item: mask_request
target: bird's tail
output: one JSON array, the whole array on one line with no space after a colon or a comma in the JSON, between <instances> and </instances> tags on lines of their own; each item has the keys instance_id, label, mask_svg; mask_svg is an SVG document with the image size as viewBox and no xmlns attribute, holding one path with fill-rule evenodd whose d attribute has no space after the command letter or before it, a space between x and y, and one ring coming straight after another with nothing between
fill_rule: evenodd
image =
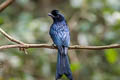
<instances>
[{"instance_id":1,"label":"bird's tail","mask_svg":"<svg viewBox=\"0 0 120 80\"><path fill-rule=\"evenodd\" d=\"M56 76L56 80L61 78L63 75L63 74L67 76L69 79L69 80L73 80L72 73L70 67L68 56L67 51L68 53L68 48L66 47L62 48L64 47L60 48L58 48L58 52L57 63L57 67Z\"/></svg>"}]
</instances>

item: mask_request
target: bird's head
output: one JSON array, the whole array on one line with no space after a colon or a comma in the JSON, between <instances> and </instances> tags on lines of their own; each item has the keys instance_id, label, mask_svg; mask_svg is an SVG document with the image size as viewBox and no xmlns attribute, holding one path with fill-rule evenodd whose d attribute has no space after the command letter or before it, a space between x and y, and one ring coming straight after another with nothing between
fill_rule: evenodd
<instances>
[{"instance_id":1,"label":"bird's head","mask_svg":"<svg viewBox=\"0 0 120 80\"><path fill-rule=\"evenodd\" d=\"M51 13L48 13L48 16L51 16L54 21L62 21L66 19L64 19L64 15L63 15L57 10L52 10Z\"/></svg>"}]
</instances>

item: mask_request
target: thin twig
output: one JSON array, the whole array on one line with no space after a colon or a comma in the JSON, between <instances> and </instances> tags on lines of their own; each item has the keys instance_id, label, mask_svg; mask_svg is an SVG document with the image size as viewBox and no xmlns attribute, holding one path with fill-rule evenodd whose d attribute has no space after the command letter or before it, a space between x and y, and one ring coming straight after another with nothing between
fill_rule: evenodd
<instances>
[{"instance_id":1,"label":"thin twig","mask_svg":"<svg viewBox=\"0 0 120 80\"><path fill-rule=\"evenodd\" d=\"M9 40L18 44L24 45L26 44L22 42L13 38L9 35L3 30L0 28L0 30L1 34L2 34ZM25 48L19 48L19 50L24 52L25 54L29 54L28 53Z\"/></svg>"},{"instance_id":2,"label":"thin twig","mask_svg":"<svg viewBox=\"0 0 120 80\"><path fill-rule=\"evenodd\" d=\"M0 7L0 12L1 12L11 4L13 4L11 3L15 0L7 0L1 4Z\"/></svg>"},{"instance_id":3,"label":"thin twig","mask_svg":"<svg viewBox=\"0 0 120 80\"><path fill-rule=\"evenodd\" d=\"M24 43L20 41L13 38L9 35L3 30L0 28L0 30L1 34L2 34L9 40L18 44L24 44Z\"/></svg>"}]
</instances>

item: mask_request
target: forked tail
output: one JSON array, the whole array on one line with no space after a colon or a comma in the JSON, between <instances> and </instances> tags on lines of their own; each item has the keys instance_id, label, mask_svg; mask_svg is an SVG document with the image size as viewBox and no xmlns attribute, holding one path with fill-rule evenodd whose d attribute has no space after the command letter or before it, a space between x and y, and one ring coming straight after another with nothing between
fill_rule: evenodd
<instances>
[{"instance_id":1,"label":"forked tail","mask_svg":"<svg viewBox=\"0 0 120 80\"><path fill-rule=\"evenodd\" d=\"M58 51L57 64L56 76L56 80L60 79L63 75L63 74L66 75L69 80L73 80L72 73L70 67L68 56L67 51L68 53L68 48L66 47L62 48L64 47L60 48L58 46Z\"/></svg>"}]
</instances>

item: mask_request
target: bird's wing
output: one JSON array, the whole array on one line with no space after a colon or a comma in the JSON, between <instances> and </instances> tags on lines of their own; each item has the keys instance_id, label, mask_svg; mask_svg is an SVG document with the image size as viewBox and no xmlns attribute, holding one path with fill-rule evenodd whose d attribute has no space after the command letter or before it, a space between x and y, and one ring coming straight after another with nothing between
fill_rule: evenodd
<instances>
[{"instance_id":1,"label":"bird's wing","mask_svg":"<svg viewBox=\"0 0 120 80\"><path fill-rule=\"evenodd\" d=\"M50 35L55 45L60 46L62 46L62 40L60 36L60 32L59 34L56 30L53 29L50 29Z\"/></svg>"},{"instance_id":2,"label":"bird's wing","mask_svg":"<svg viewBox=\"0 0 120 80\"><path fill-rule=\"evenodd\" d=\"M51 37L53 41L56 45L63 46L69 46L70 40L69 30L68 29L64 29L62 28L58 30L51 29L50 32Z\"/></svg>"},{"instance_id":3,"label":"bird's wing","mask_svg":"<svg viewBox=\"0 0 120 80\"><path fill-rule=\"evenodd\" d=\"M63 41L63 45L67 47L69 46L70 42L70 36L69 31L65 32L64 31Z\"/></svg>"}]
</instances>

